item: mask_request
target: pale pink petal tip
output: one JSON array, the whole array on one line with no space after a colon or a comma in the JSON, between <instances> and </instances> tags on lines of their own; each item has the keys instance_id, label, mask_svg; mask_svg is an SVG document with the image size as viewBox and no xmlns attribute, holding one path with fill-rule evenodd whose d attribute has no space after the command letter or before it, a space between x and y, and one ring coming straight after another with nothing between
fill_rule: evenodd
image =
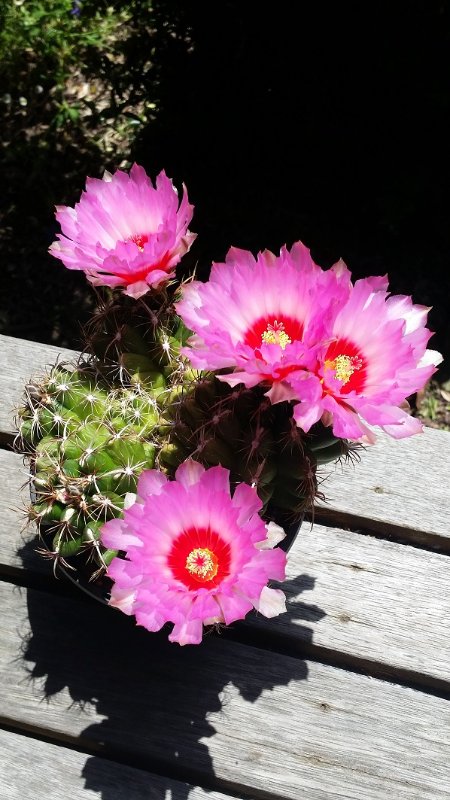
<instances>
[{"instance_id":1,"label":"pale pink petal tip","mask_svg":"<svg viewBox=\"0 0 450 800\"><path fill-rule=\"evenodd\" d=\"M137 623L154 632L167 623L174 625L168 639L182 645L200 643L205 625L217 623L229 623L242 618L253 608L270 617L285 610L281 590L269 590L267 585L270 580L282 580L285 575L286 556L282 550L273 548L284 536L282 529L272 524L266 525L259 516L261 502L254 488L241 483L231 495L228 470L218 466L207 470L191 458L178 467L175 480L170 481L156 470L144 471L139 480L136 502L125 509L123 519L110 521L102 528L102 541L125 553L125 558L117 557L109 565L108 574L113 581L110 603L126 613L135 615Z\"/></svg>"},{"instance_id":2,"label":"pale pink petal tip","mask_svg":"<svg viewBox=\"0 0 450 800\"><path fill-rule=\"evenodd\" d=\"M214 264L208 283L193 282L185 289L176 309L193 334L183 351L196 369L221 370L218 379L232 387L242 384L249 389L261 384L271 404L291 403L296 424L306 433L318 422L331 426L336 437L360 441L375 441L369 425L377 425L398 439L421 430L417 424L395 415L406 399L423 387L441 361L440 353L425 349L431 334L425 326L428 308L414 304L408 296L388 296L388 276L375 276L352 282L350 272L341 260L330 269L324 271L312 261L309 250L299 241L289 250L283 246L278 257L266 250L255 257L248 251L231 248L224 264Z\"/></svg>"}]
</instances>

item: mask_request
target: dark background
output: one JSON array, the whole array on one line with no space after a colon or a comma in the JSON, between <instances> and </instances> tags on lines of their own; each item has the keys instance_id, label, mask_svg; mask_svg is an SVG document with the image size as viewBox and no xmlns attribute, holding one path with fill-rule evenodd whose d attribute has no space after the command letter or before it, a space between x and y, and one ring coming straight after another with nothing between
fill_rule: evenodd
<instances>
[{"instance_id":1,"label":"dark background","mask_svg":"<svg viewBox=\"0 0 450 800\"><path fill-rule=\"evenodd\" d=\"M356 277L389 272L392 292L412 294L415 302L433 306L428 323L437 333L431 345L449 354L450 246L450 120L450 3L424 0L420 2L375 3L276 3L267 7L255 2L153 2L151 35L138 28L126 56L149 96L157 96L158 113L132 143L130 158L144 165L153 177L163 167L179 186L184 181L196 210L191 227L199 236L182 269L187 272L196 264L199 275L206 278L211 260L221 260L231 244L256 251L267 247L274 250L300 239L311 248L314 259L325 268L342 256ZM105 164L88 138L75 150L69 143L49 153L44 182L40 173L33 177L33 155L24 140L19 167L6 160L6 178L10 177L8 229L4 241L6 289L3 333L76 346L79 342L79 323L89 312L84 276L71 274L45 253L56 232L52 209L55 202L76 202L87 174L100 175L104 167L116 168L114 153ZM151 48L155 67L146 74L138 69Z\"/></svg>"}]
</instances>

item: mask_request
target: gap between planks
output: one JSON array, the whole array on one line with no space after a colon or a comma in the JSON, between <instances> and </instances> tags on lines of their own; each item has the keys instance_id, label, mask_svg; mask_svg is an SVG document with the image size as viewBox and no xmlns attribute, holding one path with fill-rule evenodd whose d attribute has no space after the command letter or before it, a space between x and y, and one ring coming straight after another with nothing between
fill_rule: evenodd
<instances>
[{"instance_id":1,"label":"gap between planks","mask_svg":"<svg viewBox=\"0 0 450 800\"><path fill-rule=\"evenodd\" d=\"M426 428L423 434L396 441L380 431L376 444L362 452L361 463L354 465L348 464L343 467L331 464L319 470L320 486L326 497L326 503L316 502L316 518L344 527L361 528L380 535L391 536L442 551L450 552L450 432ZM18 406L25 384L32 375L43 371L45 365L54 363L58 358L75 360L79 354L74 351L64 351L52 346L0 336L0 361L2 368L0 387L3 403L0 407L0 430L10 443L13 437L13 408Z\"/></svg>"},{"instance_id":2,"label":"gap between planks","mask_svg":"<svg viewBox=\"0 0 450 800\"><path fill-rule=\"evenodd\" d=\"M0 784L2 788L2 800L34 800L45 796L46 800L61 800L62 794L72 800L85 800L110 797L116 800L166 800L169 791L172 800L232 800L231 796L175 780L172 776L159 775L150 771L107 758L96 751L86 752L75 747L76 742L72 743L45 737L36 738L36 731L15 730L14 725L0 729Z\"/></svg>"},{"instance_id":3,"label":"gap between planks","mask_svg":"<svg viewBox=\"0 0 450 800\"><path fill-rule=\"evenodd\" d=\"M101 746L113 757L119 749L136 764L168 763L187 777L194 768L201 784L226 792L230 787L251 797L327 800L345 797L352 800L383 800L392 793L401 800L445 800L450 780L450 764L446 758L450 713L450 704L429 695L317 663L298 660L211 637L199 648L182 648L168 643L166 638L133 627L123 615L114 621L100 605L92 609L39 592L27 592L26 598L6 585L0 585L2 612L0 620L0 677L5 690L3 715L17 724L40 729L52 737L70 737L83 749Z\"/></svg>"},{"instance_id":4,"label":"gap between planks","mask_svg":"<svg viewBox=\"0 0 450 800\"><path fill-rule=\"evenodd\" d=\"M433 690L446 691L450 680L450 603L448 584L450 564L447 556L338 529L304 523L289 556L287 578L283 586L288 598L288 612L270 621L253 614L251 628L255 644L261 640L268 647L297 656L307 654L318 659L401 682L419 683ZM62 580L55 580L48 563L35 554L33 527L21 538L20 531L21 521L12 504L22 481L19 456L3 451L0 456L0 570L7 581L48 590L60 595L73 596L74 589ZM233 627L230 635L239 638L239 627Z\"/></svg>"}]
</instances>

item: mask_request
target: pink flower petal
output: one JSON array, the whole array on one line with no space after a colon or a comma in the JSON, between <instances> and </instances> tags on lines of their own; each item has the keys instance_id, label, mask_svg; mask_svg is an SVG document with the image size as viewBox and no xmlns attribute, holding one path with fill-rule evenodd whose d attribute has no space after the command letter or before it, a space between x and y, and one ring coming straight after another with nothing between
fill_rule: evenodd
<instances>
[{"instance_id":1,"label":"pink flower petal","mask_svg":"<svg viewBox=\"0 0 450 800\"><path fill-rule=\"evenodd\" d=\"M286 598L284 594L281 590L270 588L266 586L262 591L258 601L257 610L264 616L268 618L272 618L282 613L286 612Z\"/></svg>"},{"instance_id":2,"label":"pink flower petal","mask_svg":"<svg viewBox=\"0 0 450 800\"><path fill-rule=\"evenodd\" d=\"M187 230L194 208L188 203L185 187L180 205L173 184L163 172L156 178L156 189L141 166L134 164L129 175L120 170L113 174L105 173L103 180L87 179L85 191L74 208L58 207L56 217L61 226L62 232L50 248L50 252L70 269L83 270L91 284L123 288L124 293L134 298L138 298L174 277L174 268L190 247L196 235Z\"/></svg>"},{"instance_id":3,"label":"pink flower petal","mask_svg":"<svg viewBox=\"0 0 450 800\"><path fill-rule=\"evenodd\" d=\"M198 644L201 642L203 633L203 626L201 620L195 619L197 620L189 620L179 624L175 624L172 631L169 635L169 641L176 642L181 645L194 644Z\"/></svg>"},{"instance_id":4,"label":"pink flower petal","mask_svg":"<svg viewBox=\"0 0 450 800\"><path fill-rule=\"evenodd\" d=\"M167 481L166 476L158 470L144 470L141 474L138 480L137 489L137 494L139 498L151 495L160 495Z\"/></svg>"},{"instance_id":5,"label":"pink flower petal","mask_svg":"<svg viewBox=\"0 0 450 800\"><path fill-rule=\"evenodd\" d=\"M191 486L197 484L205 471L205 468L200 464L191 458L183 462L178 468L176 472L176 480L187 489Z\"/></svg>"},{"instance_id":6,"label":"pink flower petal","mask_svg":"<svg viewBox=\"0 0 450 800\"><path fill-rule=\"evenodd\" d=\"M271 521L267 525L267 535L265 539L255 544L258 549L272 549L283 540L286 538L286 534L282 527Z\"/></svg>"},{"instance_id":7,"label":"pink flower petal","mask_svg":"<svg viewBox=\"0 0 450 800\"><path fill-rule=\"evenodd\" d=\"M104 525L103 541L126 553L126 560L116 557L111 563L107 573L114 583L111 592L111 604L136 617L137 623L152 631L159 630L167 621L175 625L169 638L181 644L197 643L201 640L203 627L213 621L231 622L244 616L251 608L259 606L259 598L268 581L284 579L286 556L280 549L266 549L269 544L267 528L258 513L263 505L254 488L241 483L231 497L228 469L218 466L207 470L190 458L178 468L175 481L171 481L155 470L144 471L139 480L137 501L125 511L123 520L112 520ZM272 526L270 548L280 536L280 531Z\"/></svg>"}]
</instances>

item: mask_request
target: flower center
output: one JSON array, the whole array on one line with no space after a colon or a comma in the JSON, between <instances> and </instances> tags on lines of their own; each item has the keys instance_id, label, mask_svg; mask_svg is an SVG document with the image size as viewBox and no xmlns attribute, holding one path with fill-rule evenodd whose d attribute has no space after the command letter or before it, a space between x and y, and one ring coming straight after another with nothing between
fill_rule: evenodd
<instances>
[{"instance_id":1,"label":"flower center","mask_svg":"<svg viewBox=\"0 0 450 800\"><path fill-rule=\"evenodd\" d=\"M197 580L202 583L210 581L216 576L219 569L219 562L217 557L212 551L207 548L195 548L188 554L186 561L186 570Z\"/></svg>"},{"instance_id":2,"label":"flower center","mask_svg":"<svg viewBox=\"0 0 450 800\"><path fill-rule=\"evenodd\" d=\"M145 234L136 234L130 237L130 241L134 242L138 248L141 252L144 250L144 246L148 241L149 237Z\"/></svg>"},{"instance_id":3,"label":"flower center","mask_svg":"<svg viewBox=\"0 0 450 800\"><path fill-rule=\"evenodd\" d=\"M167 564L174 577L192 591L196 591L202 588L209 590L216 588L230 574L231 566L231 552L230 545L217 533L208 527L204 528L191 527L180 533L173 543L167 559Z\"/></svg>"},{"instance_id":4,"label":"flower center","mask_svg":"<svg viewBox=\"0 0 450 800\"><path fill-rule=\"evenodd\" d=\"M248 328L243 337L243 343L249 346L259 353L259 349L262 343L274 343L279 345L284 349L289 344L297 341L301 342L303 335L303 323L299 320L285 315L280 312L275 319L271 313L257 319L250 328Z\"/></svg>"},{"instance_id":5,"label":"flower center","mask_svg":"<svg viewBox=\"0 0 450 800\"><path fill-rule=\"evenodd\" d=\"M274 320L274 323L269 323L266 329L262 332L261 339L262 342L268 344L277 344L284 350L286 346L292 342L292 341L288 334L286 333L284 323Z\"/></svg>"},{"instance_id":6,"label":"flower center","mask_svg":"<svg viewBox=\"0 0 450 800\"><path fill-rule=\"evenodd\" d=\"M115 269L110 273L106 272L105 274L112 274L122 279L123 279L123 285L127 286L136 282L145 280L150 272L157 270L167 271L167 266L171 257L171 252L167 251L158 261L147 265L138 270L124 272L119 269ZM142 252L144 247L138 245L138 249ZM141 242L147 237L143 236L139 238ZM134 241L136 237L131 240Z\"/></svg>"},{"instance_id":7,"label":"flower center","mask_svg":"<svg viewBox=\"0 0 450 800\"><path fill-rule=\"evenodd\" d=\"M325 360L325 367L334 371L336 379L342 382L344 385L348 383L354 372L362 368L363 362L359 356L349 356L344 354L340 354L334 360Z\"/></svg>"}]
</instances>

